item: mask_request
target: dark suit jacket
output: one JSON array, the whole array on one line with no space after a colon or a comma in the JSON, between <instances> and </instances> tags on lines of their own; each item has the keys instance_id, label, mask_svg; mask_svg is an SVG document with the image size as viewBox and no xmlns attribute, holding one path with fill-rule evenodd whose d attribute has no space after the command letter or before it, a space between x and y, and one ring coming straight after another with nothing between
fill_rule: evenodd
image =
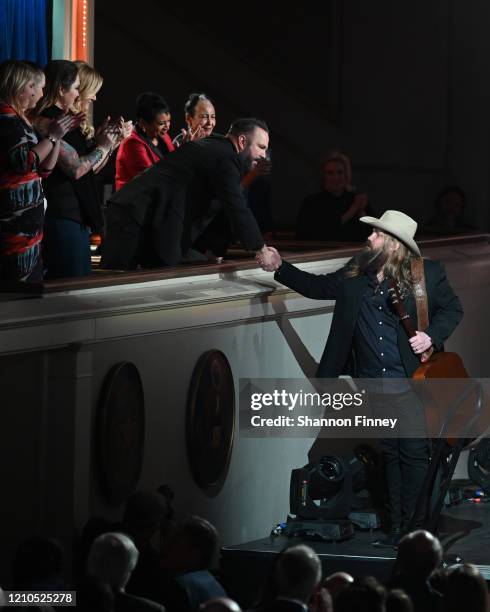
<instances>
[{"instance_id":1,"label":"dark suit jacket","mask_svg":"<svg viewBox=\"0 0 490 612\"><path fill-rule=\"evenodd\" d=\"M221 585L208 570L198 570L177 575L173 578L162 580L160 585L161 589L161 595L159 599L165 606L167 612L197 612L200 605L211 599L218 597L227 597L226 593Z\"/></svg>"},{"instance_id":2,"label":"dark suit jacket","mask_svg":"<svg viewBox=\"0 0 490 612\"><path fill-rule=\"evenodd\" d=\"M131 268L137 264L141 247L147 248L150 243L154 251L152 265L174 265L180 262L185 253L218 211L222 207L246 249L253 251L260 249L264 243L259 227L245 200L240 183L244 170L241 160L230 140L222 136L213 136L185 145L149 168L113 195L109 202L107 217L107 233L102 255L102 267Z\"/></svg>"},{"instance_id":3,"label":"dark suit jacket","mask_svg":"<svg viewBox=\"0 0 490 612\"><path fill-rule=\"evenodd\" d=\"M322 275L311 274L300 270L287 262L283 263L274 276L276 280L309 298L327 300L336 300L329 336L317 372L318 377L335 378L344 373L356 374L351 365L353 338L362 297L368 285L368 278L365 274L355 278L346 278L346 266L333 273ZM438 261L424 260L424 265L429 311L429 327L425 331L431 338L436 351L442 351L444 343L462 319L463 311L461 304L448 282L443 265ZM400 324L398 331L398 345L402 361L407 377L411 377L420 364L419 358L413 353L404 329ZM412 295L405 300L405 307L413 322L417 322L416 305Z\"/></svg>"}]
</instances>

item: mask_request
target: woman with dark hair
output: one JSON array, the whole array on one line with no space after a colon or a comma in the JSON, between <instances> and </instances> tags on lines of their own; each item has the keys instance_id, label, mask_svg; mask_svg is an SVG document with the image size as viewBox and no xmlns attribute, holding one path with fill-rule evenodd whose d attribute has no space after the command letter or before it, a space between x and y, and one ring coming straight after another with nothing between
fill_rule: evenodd
<instances>
[{"instance_id":1,"label":"woman with dark hair","mask_svg":"<svg viewBox=\"0 0 490 612\"><path fill-rule=\"evenodd\" d=\"M66 135L62 142L56 167L45 184L45 189L48 205L46 213L45 236L43 245L48 277L69 277L89 275L91 271L90 246L90 232L103 233L103 217L95 182L94 171L101 167L117 144L120 137L119 131L112 125L107 124L93 139L86 139L85 130L77 128ZM46 82L45 94L38 108L39 119L38 124L41 130L45 118L56 118L66 114L76 114L75 102L79 96L80 79L77 66L72 62L65 60L51 60L45 68ZM101 86L101 77L97 81Z\"/></svg>"},{"instance_id":2,"label":"woman with dark hair","mask_svg":"<svg viewBox=\"0 0 490 612\"><path fill-rule=\"evenodd\" d=\"M216 124L216 115L214 105L208 96L204 93L192 93L184 106L185 120L187 124L187 129L182 129L181 133L173 141L174 145L178 147L185 143L207 137L211 135Z\"/></svg>"},{"instance_id":3,"label":"woman with dark hair","mask_svg":"<svg viewBox=\"0 0 490 612\"><path fill-rule=\"evenodd\" d=\"M122 142L117 154L115 186L116 191L144 170L160 160L164 155L174 151L174 146L168 134L171 119L170 110L163 97L155 93L145 92L138 96L136 102L136 114L137 122L130 136Z\"/></svg>"},{"instance_id":4,"label":"woman with dark hair","mask_svg":"<svg viewBox=\"0 0 490 612\"><path fill-rule=\"evenodd\" d=\"M41 179L49 174L56 162L60 148L60 140L78 121L71 117L61 117L47 124L44 138L40 137L34 129L28 117L29 110L33 108L42 95L44 84L44 74L37 66L21 61L7 60L0 65L0 280L17 280L31 282L42 281L43 269L40 246L43 235L44 211L44 196Z\"/></svg>"}]
</instances>

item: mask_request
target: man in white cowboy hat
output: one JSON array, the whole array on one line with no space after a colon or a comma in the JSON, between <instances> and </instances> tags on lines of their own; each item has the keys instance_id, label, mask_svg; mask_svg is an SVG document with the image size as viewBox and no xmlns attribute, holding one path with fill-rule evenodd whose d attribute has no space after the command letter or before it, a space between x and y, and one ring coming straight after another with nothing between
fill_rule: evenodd
<instances>
[{"instance_id":1,"label":"man in white cowboy hat","mask_svg":"<svg viewBox=\"0 0 490 612\"><path fill-rule=\"evenodd\" d=\"M317 377L335 378L342 374L349 374L361 378L378 378L387 379L411 377L420 364L420 356L431 347L436 351L442 351L444 343L463 317L463 310L447 279L443 265L434 260L424 260L425 281L428 299L429 327L420 329L409 339L391 307L388 297L388 282L394 279L404 297L405 307L415 325L417 321L417 311L412 287L411 262L414 257L420 257L420 251L414 239L418 223L400 211L388 210L379 218L363 216L359 219L373 228L364 249L336 272L324 275L316 275L305 272L283 260L277 250L269 247L273 257L273 264L262 264L260 256L256 258L265 270L275 271L275 279L311 299L336 300L329 336L317 372ZM428 466L428 445L426 439L416 438L383 439L382 443L386 464L390 503L391 531L388 542L396 544L413 512L415 503ZM409 414L412 407L407 404L407 393L390 394L390 403L394 409Z\"/></svg>"}]
</instances>

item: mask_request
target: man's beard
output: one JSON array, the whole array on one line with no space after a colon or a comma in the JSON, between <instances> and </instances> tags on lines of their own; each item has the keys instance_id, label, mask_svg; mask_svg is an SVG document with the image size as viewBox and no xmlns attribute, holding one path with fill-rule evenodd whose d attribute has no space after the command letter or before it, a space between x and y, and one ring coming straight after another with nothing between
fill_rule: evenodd
<instances>
[{"instance_id":1,"label":"man's beard","mask_svg":"<svg viewBox=\"0 0 490 612\"><path fill-rule=\"evenodd\" d=\"M242 151L239 154L240 159L241 163L244 173L248 173L252 168L253 163L255 160L252 156L249 149L248 151L247 148Z\"/></svg>"},{"instance_id":2,"label":"man's beard","mask_svg":"<svg viewBox=\"0 0 490 612\"><path fill-rule=\"evenodd\" d=\"M373 274L377 274L382 267L384 266L388 259L388 254L384 248L373 249L367 246L359 253L354 257L361 273Z\"/></svg>"}]
</instances>

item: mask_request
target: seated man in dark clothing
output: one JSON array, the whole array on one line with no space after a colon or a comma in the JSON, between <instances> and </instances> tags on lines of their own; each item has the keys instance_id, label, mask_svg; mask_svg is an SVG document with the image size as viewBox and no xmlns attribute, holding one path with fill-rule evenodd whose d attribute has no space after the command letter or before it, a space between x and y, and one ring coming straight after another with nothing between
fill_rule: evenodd
<instances>
[{"instance_id":1,"label":"seated man in dark clothing","mask_svg":"<svg viewBox=\"0 0 490 612\"><path fill-rule=\"evenodd\" d=\"M369 215L373 212L368 205L366 194L357 194L349 189L350 164L348 158L342 154L335 152L327 157L323 167L324 190L318 193L305 198L297 220L297 238L301 240L364 242L370 232L359 221L360 216Z\"/></svg>"},{"instance_id":2,"label":"seated man in dark clothing","mask_svg":"<svg viewBox=\"0 0 490 612\"><path fill-rule=\"evenodd\" d=\"M262 599L258 607L254 608L254 612L306 612L313 596L315 602L318 596L315 592L321 580L321 563L317 554L308 546L300 544L285 549L277 556L272 569L269 582L263 594Z\"/></svg>"},{"instance_id":3,"label":"seated man in dark clothing","mask_svg":"<svg viewBox=\"0 0 490 612\"><path fill-rule=\"evenodd\" d=\"M213 525L201 517L191 516L177 528L164 550L162 560L162 576L160 601L165 605L167 612L190 612L198 609L201 604L211 599L219 597L226 597L226 593L222 587L208 570L217 552L218 546L218 534ZM167 578L163 579L163 572L167 572Z\"/></svg>"},{"instance_id":4,"label":"seated man in dark clothing","mask_svg":"<svg viewBox=\"0 0 490 612\"><path fill-rule=\"evenodd\" d=\"M102 268L132 269L139 265L149 267L179 264L192 250L193 245L219 210L224 211L245 248L271 259L271 253L265 244L258 225L245 200L240 183L242 176L261 159L265 158L269 142L268 128L264 122L253 118L234 121L227 136L213 136L190 143L158 162L126 185L110 199L107 214L107 233L102 250Z\"/></svg>"},{"instance_id":5,"label":"seated man in dark clothing","mask_svg":"<svg viewBox=\"0 0 490 612\"><path fill-rule=\"evenodd\" d=\"M442 605L442 595L430 585L429 578L440 564L442 559L442 548L439 540L427 531L420 530L407 534L399 543L397 559L395 565L391 587L399 588L406 592L411 598L414 608L418 612L438 612Z\"/></svg>"}]
</instances>

